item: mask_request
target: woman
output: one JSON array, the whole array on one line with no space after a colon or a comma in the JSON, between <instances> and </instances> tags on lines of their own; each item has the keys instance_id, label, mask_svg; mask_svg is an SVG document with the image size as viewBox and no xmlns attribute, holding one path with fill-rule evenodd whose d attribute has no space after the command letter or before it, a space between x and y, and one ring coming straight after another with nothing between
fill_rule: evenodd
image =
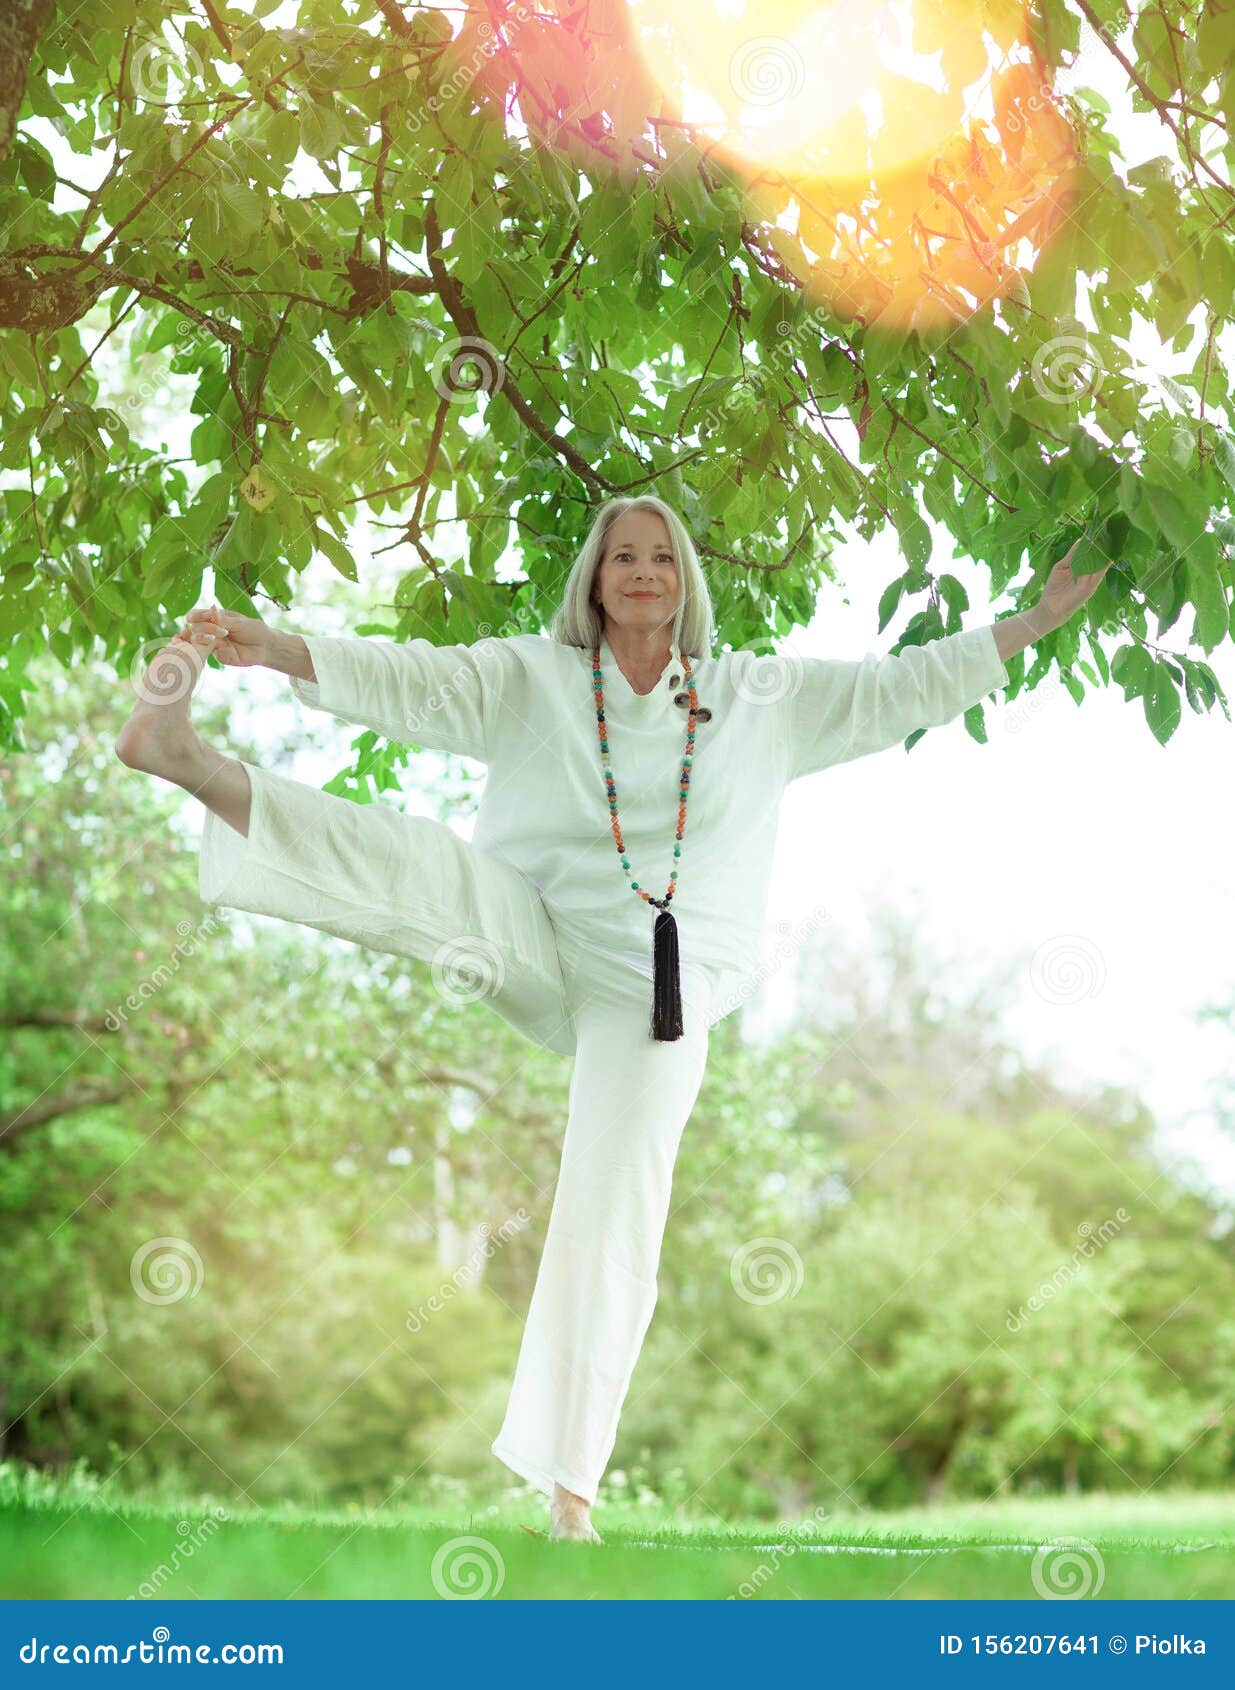
<instances>
[{"instance_id":1,"label":"woman","mask_svg":"<svg viewBox=\"0 0 1235 1690\"><path fill-rule=\"evenodd\" d=\"M550 635L491 636L469 645L295 636L238 613L199 608L146 672L139 702L116 743L121 761L182 786L206 806L198 879L205 901L304 923L372 947L479 974L486 1003L533 1042L574 1057L561 1167L505 1419L491 1450L550 1498L551 1536L599 1542L589 1514L616 1437L618 1418L651 1315L676 1150L702 1081L710 1026L743 1000L743 974L758 951L781 796L790 780L900 742L915 729L947 722L1004 681L1007 657L1061 624L1092 594L1105 570L1074 581L1067 558L1055 566L1035 609L892 655L847 662L735 651L712 656L713 617L706 583L686 528L663 500L647 496L604 503L572 569ZM191 727L188 699L209 651L229 666L262 665L286 674L301 701L401 741L468 755L489 768L471 843L436 821L346 801L206 747Z\"/></svg>"}]
</instances>

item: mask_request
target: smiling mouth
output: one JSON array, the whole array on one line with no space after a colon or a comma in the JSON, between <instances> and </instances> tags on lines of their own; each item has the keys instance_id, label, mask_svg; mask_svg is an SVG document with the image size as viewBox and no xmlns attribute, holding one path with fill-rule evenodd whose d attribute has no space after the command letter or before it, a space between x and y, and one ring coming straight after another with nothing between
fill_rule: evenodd
<instances>
[{"instance_id":1,"label":"smiling mouth","mask_svg":"<svg viewBox=\"0 0 1235 1690\"><path fill-rule=\"evenodd\" d=\"M638 591L629 593L626 596L634 598L655 599L660 596L650 591Z\"/></svg>"}]
</instances>

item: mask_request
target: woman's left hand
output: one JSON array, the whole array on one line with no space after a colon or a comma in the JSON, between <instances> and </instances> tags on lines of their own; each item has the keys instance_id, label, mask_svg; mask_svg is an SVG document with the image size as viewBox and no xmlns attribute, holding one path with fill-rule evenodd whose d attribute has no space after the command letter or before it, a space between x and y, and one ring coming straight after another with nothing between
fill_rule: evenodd
<instances>
[{"instance_id":1,"label":"woman's left hand","mask_svg":"<svg viewBox=\"0 0 1235 1690\"><path fill-rule=\"evenodd\" d=\"M1055 564L1043 588L1037 608L1057 626L1063 625L1091 597L1103 580L1113 561L1109 561L1100 569L1079 577L1073 576L1070 561L1081 542L1079 537L1063 558Z\"/></svg>"}]
</instances>

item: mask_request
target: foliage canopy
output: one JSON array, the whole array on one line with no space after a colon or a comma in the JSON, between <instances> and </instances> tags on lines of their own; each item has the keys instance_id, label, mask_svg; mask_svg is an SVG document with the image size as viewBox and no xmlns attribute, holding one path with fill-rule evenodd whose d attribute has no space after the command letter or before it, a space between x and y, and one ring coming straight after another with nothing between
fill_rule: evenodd
<instances>
[{"instance_id":1,"label":"foliage canopy","mask_svg":"<svg viewBox=\"0 0 1235 1690\"><path fill-rule=\"evenodd\" d=\"M390 0L303 0L288 27L276 0L245 7L185 0L35 0L0 29L0 490L3 494L0 731L16 739L26 660L47 644L64 664L102 649L125 664L197 600L208 567L225 606L288 608L315 552L355 580L346 527L360 507L406 551L392 632L455 640L542 624L597 498L650 487L682 509L708 568L724 644L757 644L810 619L839 535L896 530L904 565L881 595L880 631L907 610L897 641L916 644L960 627L967 591L933 556L927 513L1019 603L1032 603L1048 567L1081 534L1078 570L1118 560L1082 615L1009 665L1013 689L1034 687L1054 666L1074 697L1114 678L1165 742L1180 719L1181 689L1196 711L1227 704L1206 657L1231 635L1234 464L1221 342L1235 312L1231 122L1235 112L1235 6L1214 0L1112 6L1109 0L957 0L1004 55L990 117L965 119L928 160L935 233L894 170L868 185L862 237L831 249L837 199L806 179L753 172L670 107L632 43L636 12L615 0L530 7L517 0L408 12ZM1159 123L1162 155L1128 169L1108 103L1095 89L1056 90L1082 44L1097 42L1126 78L1131 108ZM191 383L189 460L158 439L168 371ZM1173 378L1141 368L1128 344L1149 329L1176 360ZM974 71L973 49L957 34L938 43L953 83ZM127 398L108 404L103 371L119 355ZM893 308L908 276L921 297L903 321ZM774 221L796 202L797 233Z\"/></svg>"}]
</instances>

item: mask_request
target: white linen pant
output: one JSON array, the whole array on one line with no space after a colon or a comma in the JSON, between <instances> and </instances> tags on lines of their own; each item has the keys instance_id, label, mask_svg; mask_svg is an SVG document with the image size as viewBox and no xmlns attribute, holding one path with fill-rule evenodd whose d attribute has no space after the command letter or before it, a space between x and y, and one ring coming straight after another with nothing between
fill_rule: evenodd
<instances>
[{"instance_id":1,"label":"white linen pant","mask_svg":"<svg viewBox=\"0 0 1235 1690\"><path fill-rule=\"evenodd\" d=\"M651 1039L651 911L646 975L555 925L534 884L522 873L461 839L442 823L377 804L362 806L244 761L253 794L247 839L208 810L200 848L198 889L205 902L295 921L376 949L428 961L446 997L481 1000L534 1043L574 1057L560 1171L505 1418L491 1448L501 1461L548 1495L556 1482L592 1503L612 1451L620 1414L657 1298L657 1274L678 1145L702 1083L710 1027L726 976L682 963L683 1038L662 1042ZM625 889L615 871L615 897Z\"/></svg>"}]
</instances>

